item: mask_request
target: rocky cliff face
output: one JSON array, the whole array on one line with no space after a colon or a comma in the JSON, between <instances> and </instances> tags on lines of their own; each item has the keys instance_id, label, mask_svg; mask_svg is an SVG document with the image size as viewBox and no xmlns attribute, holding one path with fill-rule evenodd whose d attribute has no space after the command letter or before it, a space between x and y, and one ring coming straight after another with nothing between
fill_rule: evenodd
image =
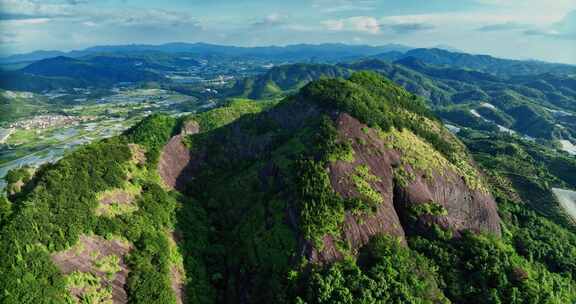
<instances>
[{"instance_id":1,"label":"rocky cliff face","mask_svg":"<svg viewBox=\"0 0 576 304\"><path fill-rule=\"evenodd\" d=\"M372 188L382 197L382 202L372 214L356 215L350 212L346 213L342 231L343 238L350 246L354 252L366 245L374 235L385 234L399 238L405 243L405 234L417 232L409 229L418 229L420 233L430 229L434 224L453 233L457 237L462 230L489 232L500 236L500 222L495 202L490 193L479 189L471 189L460 175L450 170L432 172L433 176L427 177L425 173L415 170L408 165L405 169L414 179L407 184L402 186L394 177L394 172L402 163L403 151L392 149L379 134L348 114L343 113L336 116L335 123L340 137L351 142L354 153L355 162L338 161L331 164L328 169L332 186L337 193L345 198L359 197L361 194L349 178L359 166L366 166L379 180L371 183ZM308 257L311 261L318 263L332 262L342 257L335 245L335 240L330 236L325 236L323 250L318 250L309 246ZM427 206L431 204L439 205L443 210L435 214L423 212L415 215L413 210L418 209L418 205ZM409 225L410 217L414 217L415 225Z\"/></svg>"},{"instance_id":2,"label":"rocky cliff face","mask_svg":"<svg viewBox=\"0 0 576 304\"><path fill-rule=\"evenodd\" d=\"M193 166L191 160L191 153L188 147L183 142L184 137L199 133L199 127L197 123L193 122L189 122L183 126L180 134L173 136L164 147L160 156L158 167L158 171L165 185L171 189L183 191L193 175Z\"/></svg>"}]
</instances>

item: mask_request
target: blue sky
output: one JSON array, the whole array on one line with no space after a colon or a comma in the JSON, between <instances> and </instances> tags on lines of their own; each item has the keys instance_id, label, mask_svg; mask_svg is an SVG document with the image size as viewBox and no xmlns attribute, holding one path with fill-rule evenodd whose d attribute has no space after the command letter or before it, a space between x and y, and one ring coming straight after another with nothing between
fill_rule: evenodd
<instances>
[{"instance_id":1,"label":"blue sky","mask_svg":"<svg viewBox=\"0 0 576 304\"><path fill-rule=\"evenodd\" d=\"M417 47L450 46L467 52L489 54L501 57L527 59L535 59L576 64L576 0L403 0L399 1L379 0L189 0L0 0L0 53L6 54L26 52L41 49L69 50L104 44L187 42L202 42L248 46L335 42L378 45L390 43L399 43Z\"/></svg>"}]
</instances>

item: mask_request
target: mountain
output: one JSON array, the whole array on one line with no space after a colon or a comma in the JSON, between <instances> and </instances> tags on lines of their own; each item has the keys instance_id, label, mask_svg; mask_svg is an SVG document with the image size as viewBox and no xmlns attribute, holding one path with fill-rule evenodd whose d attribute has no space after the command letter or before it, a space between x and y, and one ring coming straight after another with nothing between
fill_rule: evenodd
<instances>
[{"instance_id":1,"label":"mountain","mask_svg":"<svg viewBox=\"0 0 576 304\"><path fill-rule=\"evenodd\" d=\"M294 64L292 65L283 65L274 67L264 74L258 76L245 78L237 81L235 85L227 94L234 96L244 97L254 99L259 99L282 96L291 92L295 92L310 82L322 78L331 78L346 77L350 75L350 71L344 68L332 65L318 64Z\"/></svg>"},{"instance_id":2,"label":"mountain","mask_svg":"<svg viewBox=\"0 0 576 304\"><path fill-rule=\"evenodd\" d=\"M95 56L78 59L60 56L34 62L18 71L6 71L0 72L0 87L9 90L40 92L48 90L77 88L82 87L104 87L123 82L165 81L165 77L151 70L161 70L164 66L138 58L115 56ZM189 64L198 64L194 61Z\"/></svg>"},{"instance_id":3,"label":"mountain","mask_svg":"<svg viewBox=\"0 0 576 304\"><path fill-rule=\"evenodd\" d=\"M76 79L68 77L49 77L25 73L18 71L0 71L0 89L9 90L31 92L35 92L37 93L49 90L54 90L76 88L83 87L91 84L92 83L87 83L81 79Z\"/></svg>"},{"instance_id":4,"label":"mountain","mask_svg":"<svg viewBox=\"0 0 576 304\"><path fill-rule=\"evenodd\" d=\"M576 77L551 73L528 76L500 77L489 73L467 69L432 65L414 57L404 57L392 63L375 59L362 60L330 67L325 65L289 65L279 66L262 75L239 80L227 95L257 99L290 95L302 87L307 82L324 77L344 77L351 71L371 70L382 74L413 93L428 100L432 109L441 117L451 123L466 127L483 130L515 132L535 138L549 139L576 139L575 105L573 101L576 97Z\"/></svg>"},{"instance_id":5,"label":"mountain","mask_svg":"<svg viewBox=\"0 0 576 304\"><path fill-rule=\"evenodd\" d=\"M163 79L163 77L155 73L146 70L150 67L143 61L132 58L126 58L97 56L85 59L77 59L66 57L56 57L35 62L22 69L21 72L38 76L53 77L59 77L73 79L97 86L101 86L119 82L130 82L155 81Z\"/></svg>"},{"instance_id":6,"label":"mountain","mask_svg":"<svg viewBox=\"0 0 576 304\"><path fill-rule=\"evenodd\" d=\"M0 59L2 64L35 61L60 56L76 58L92 55L103 54L117 54L139 52L159 52L172 54L183 53L189 53L200 57L209 56L254 57L265 59L283 61L287 60L296 61L305 61L312 60L321 62L334 61L343 58L356 58L394 51L404 52L412 48L403 45L393 44L378 46L335 44L306 44L290 45L282 47L278 46L260 47L245 47L229 46L201 43L168 43L159 45L140 45L136 44L125 45L96 46L81 50L68 52L50 51L39 51L26 54L14 55Z\"/></svg>"},{"instance_id":7,"label":"mountain","mask_svg":"<svg viewBox=\"0 0 576 304\"><path fill-rule=\"evenodd\" d=\"M541 303L546 302L571 303L576 299L575 278L576 235L568 222L551 222L552 215L533 210L531 206L547 204L545 182L568 182L570 170L550 171L546 178L541 166L529 161L535 145L525 147L508 140L490 139L477 134L465 138L473 153L435 117L422 100L375 72L358 72L345 79L324 78L310 82L297 93L281 101L267 102L235 100L221 108L177 119L159 114L150 115L121 136L92 144L71 153L57 163L40 168L31 176L28 168L13 171L8 179L10 189L21 189L7 198L0 196L0 269L1 303L56 303L94 300L124 303L463 303ZM576 168L574 161L547 154L561 168ZM533 174L529 180L521 179L520 173Z\"/></svg>"},{"instance_id":8,"label":"mountain","mask_svg":"<svg viewBox=\"0 0 576 304\"><path fill-rule=\"evenodd\" d=\"M394 61L408 57L412 57L420 60L425 63L433 65L464 69L468 69L488 73L502 77L508 77L520 75L535 75L547 73L563 74L572 75L576 74L576 67L572 65L548 63L544 62L503 59L497 58L487 55L475 55L435 48L429 49L420 48L410 50L406 52L401 56L394 52L389 54L385 53L374 56L374 58L385 60Z\"/></svg>"},{"instance_id":9,"label":"mountain","mask_svg":"<svg viewBox=\"0 0 576 304\"><path fill-rule=\"evenodd\" d=\"M23 54L19 54L11 55L6 57L0 58L0 63L5 64L25 62L31 62L49 58L61 56L65 56L67 52L57 51L52 51L41 50Z\"/></svg>"}]
</instances>

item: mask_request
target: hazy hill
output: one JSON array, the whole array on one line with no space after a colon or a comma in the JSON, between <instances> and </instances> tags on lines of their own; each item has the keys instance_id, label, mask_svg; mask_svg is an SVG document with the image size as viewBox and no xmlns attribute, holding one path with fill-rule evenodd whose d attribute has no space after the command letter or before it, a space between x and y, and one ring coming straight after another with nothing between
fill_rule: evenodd
<instances>
[{"instance_id":1,"label":"hazy hill","mask_svg":"<svg viewBox=\"0 0 576 304\"><path fill-rule=\"evenodd\" d=\"M126 58L98 56L84 59L77 59L66 57L57 57L38 61L30 64L19 72L38 76L51 77L61 77L83 82L88 86L104 86L119 82L129 82L154 81L163 79L163 77L147 70L147 62L134 58Z\"/></svg>"},{"instance_id":2,"label":"hazy hill","mask_svg":"<svg viewBox=\"0 0 576 304\"><path fill-rule=\"evenodd\" d=\"M91 47L86 49L68 52L48 51L42 51L0 58L1 63L27 62L59 56L64 56L77 58L97 54L108 53L123 54L137 52L159 52L175 54L180 53L190 53L199 57L208 56L256 57L264 59L284 61L289 60L305 61L314 60L321 62L329 60L333 61L344 58L357 58L392 51L404 52L412 48L402 45L391 44L380 46L334 44L301 44L282 47L275 46L265 47L242 47L218 45L203 43L168 43L160 45L122 45L100 46Z\"/></svg>"},{"instance_id":3,"label":"hazy hill","mask_svg":"<svg viewBox=\"0 0 576 304\"><path fill-rule=\"evenodd\" d=\"M25 93L0 90L0 122L5 123L9 123L25 117L43 112L48 109L48 105L44 99L31 93Z\"/></svg>"},{"instance_id":4,"label":"hazy hill","mask_svg":"<svg viewBox=\"0 0 576 304\"><path fill-rule=\"evenodd\" d=\"M246 78L238 81L235 85L228 93L228 95L257 99L282 96L298 90L310 82L322 78L332 78L345 77L349 76L350 71L344 68L332 65L312 64L296 64L292 65L284 65L274 67L265 73L259 76Z\"/></svg>"},{"instance_id":5,"label":"hazy hill","mask_svg":"<svg viewBox=\"0 0 576 304\"><path fill-rule=\"evenodd\" d=\"M508 77L518 75L535 75L547 73L566 74L572 75L576 74L576 67L572 65L550 63L535 61L514 60L497 58L487 55L475 55L458 52L454 52L442 49L427 49L422 48L418 49L413 49L406 52L401 55L395 52L380 54L374 58L390 61L394 61L409 57L413 57L418 59L425 63L440 66L445 66L454 68L469 69L492 74L494 75Z\"/></svg>"}]
</instances>

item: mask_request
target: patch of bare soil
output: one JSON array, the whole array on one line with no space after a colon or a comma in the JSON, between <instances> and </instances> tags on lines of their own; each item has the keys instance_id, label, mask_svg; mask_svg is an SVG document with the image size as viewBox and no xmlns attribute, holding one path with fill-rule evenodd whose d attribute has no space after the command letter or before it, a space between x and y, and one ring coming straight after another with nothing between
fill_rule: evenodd
<instances>
[{"instance_id":1,"label":"patch of bare soil","mask_svg":"<svg viewBox=\"0 0 576 304\"><path fill-rule=\"evenodd\" d=\"M99 203L103 205L110 205L114 203L121 204L129 204L133 202L134 202L136 196L134 194L124 190L115 190L106 193L99 199Z\"/></svg>"},{"instance_id":2,"label":"patch of bare soil","mask_svg":"<svg viewBox=\"0 0 576 304\"><path fill-rule=\"evenodd\" d=\"M176 297L176 302L177 304L181 304L185 303L185 284L183 279L183 275L180 270L176 266L172 266L171 269L171 285Z\"/></svg>"},{"instance_id":3,"label":"patch of bare soil","mask_svg":"<svg viewBox=\"0 0 576 304\"><path fill-rule=\"evenodd\" d=\"M128 213L136 210L137 206L133 204L136 199L137 193L130 192L122 189L116 189L111 191L108 191L100 195L99 201L99 205L95 212L97 216L98 215L103 215L114 216L119 214Z\"/></svg>"},{"instance_id":4,"label":"patch of bare soil","mask_svg":"<svg viewBox=\"0 0 576 304\"><path fill-rule=\"evenodd\" d=\"M131 249L130 244L117 240L109 240L96 236L90 236L82 235L78 244L68 250L59 252L52 255L52 260L64 275L67 275L77 271L86 273L90 273L100 278L102 286L112 288L112 299L113 303L127 303L128 299L125 287L129 270L124 259ZM111 256L112 254L119 258L119 271L112 276L110 276L99 267L98 263L102 258ZM80 297L82 291L76 291L80 294L73 294Z\"/></svg>"},{"instance_id":5,"label":"patch of bare soil","mask_svg":"<svg viewBox=\"0 0 576 304\"><path fill-rule=\"evenodd\" d=\"M128 146L131 152L132 158L131 160L136 164L139 165L143 165L147 162L146 161L145 149L140 146L141 145L135 144L129 144Z\"/></svg>"}]
</instances>

